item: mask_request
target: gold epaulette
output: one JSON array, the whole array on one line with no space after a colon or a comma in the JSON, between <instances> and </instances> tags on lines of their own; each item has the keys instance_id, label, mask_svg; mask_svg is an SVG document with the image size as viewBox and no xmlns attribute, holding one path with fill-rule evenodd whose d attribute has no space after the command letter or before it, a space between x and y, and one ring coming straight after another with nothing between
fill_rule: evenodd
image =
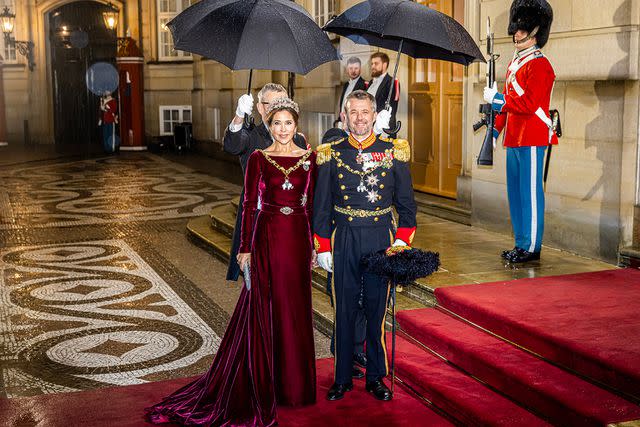
<instances>
[{"instance_id":1,"label":"gold epaulette","mask_svg":"<svg viewBox=\"0 0 640 427\"><path fill-rule=\"evenodd\" d=\"M321 165L327 162L331 159L332 146L338 144L346 138L342 138L336 141L319 145L316 149L317 156L316 157L316 164Z\"/></svg>"},{"instance_id":2,"label":"gold epaulette","mask_svg":"<svg viewBox=\"0 0 640 427\"><path fill-rule=\"evenodd\" d=\"M392 143L393 143L394 140L393 139L388 137L384 137L380 135L379 137L378 135L378 139L385 142Z\"/></svg>"},{"instance_id":3,"label":"gold epaulette","mask_svg":"<svg viewBox=\"0 0 640 427\"><path fill-rule=\"evenodd\" d=\"M402 162L408 162L410 159L410 146L408 140L402 139L395 139L391 142L393 142L394 148L393 147L394 153L394 158Z\"/></svg>"}]
</instances>

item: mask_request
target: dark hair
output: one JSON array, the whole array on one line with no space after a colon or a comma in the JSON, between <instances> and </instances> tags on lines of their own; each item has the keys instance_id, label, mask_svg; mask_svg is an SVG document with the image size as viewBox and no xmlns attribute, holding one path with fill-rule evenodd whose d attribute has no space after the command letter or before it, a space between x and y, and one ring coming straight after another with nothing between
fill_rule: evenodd
<instances>
[{"instance_id":1,"label":"dark hair","mask_svg":"<svg viewBox=\"0 0 640 427\"><path fill-rule=\"evenodd\" d=\"M363 90L357 90L350 93L346 98L344 104L344 109L345 113L348 113L348 108L350 100L354 99L361 100L367 100L371 103L373 111L375 112L377 106L376 102L375 97L368 92Z\"/></svg>"},{"instance_id":2,"label":"dark hair","mask_svg":"<svg viewBox=\"0 0 640 427\"><path fill-rule=\"evenodd\" d=\"M291 107L283 106L281 107L277 107L270 111L267 116L267 123L269 127L273 124L272 123L274 117L277 112L286 111L288 111L292 116L294 120L295 125L297 126L298 124L299 116L298 112L294 109Z\"/></svg>"},{"instance_id":3,"label":"dark hair","mask_svg":"<svg viewBox=\"0 0 640 427\"><path fill-rule=\"evenodd\" d=\"M371 55L370 59L378 58L381 59L382 62L387 64L388 65L390 61L389 57L386 53L382 52L375 52Z\"/></svg>"}]
</instances>

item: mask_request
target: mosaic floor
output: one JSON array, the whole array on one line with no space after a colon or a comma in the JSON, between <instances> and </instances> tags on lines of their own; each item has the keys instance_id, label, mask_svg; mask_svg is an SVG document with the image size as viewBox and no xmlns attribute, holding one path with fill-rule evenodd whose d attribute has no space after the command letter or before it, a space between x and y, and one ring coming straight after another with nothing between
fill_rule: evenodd
<instances>
[{"instance_id":1,"label":"mosaic floor","mask_svg":"<svg viewBox=\"0 0 640 427\"><path fill-rule=\"evenodd\" d=\"M149 154L133 153L110 158L69 161L58 160L5 167L0 171L0 361L0 397L15 397L140 383L197 374L208 366L223 334L229 315L167 258L174 242L160 239L159 235L183 239L185 219L205 214L216 204L226 203L240 192L238 186ZM183 242L180 250L193 250Z\"/></svg>"}]
</instances>

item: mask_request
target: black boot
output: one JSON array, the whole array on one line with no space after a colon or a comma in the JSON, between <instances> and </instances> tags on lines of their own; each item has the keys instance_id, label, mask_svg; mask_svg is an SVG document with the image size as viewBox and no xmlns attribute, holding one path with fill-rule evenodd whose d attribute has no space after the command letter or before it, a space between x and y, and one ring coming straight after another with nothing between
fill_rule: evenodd
<instances>
[{"instance_id":1,"label":"black boot","mask_svg":"<svg viewBox=\"0 0 640 427\"><path fill-rule=\"evenodd\" d=\"M373 381L368 381L366 384L366 391L372 394L376 399L384 401L388 401L392 399L392 394L390 390L384 383L381 379Z\"/></svg>"},{"instance_id":2,"label":"black boot","mask_svg":"<svg viewBox=\"0 0 640 427\"><path fill-rule=\"evenodd\" d=\"M330 389L327 395L327 400L334 401L339 400L343 398L345 393L353 389L353 383L343 384L334 383Z\"/></svg>"},{"instance_id":3,"label":"black boot","mask_svg":"<svg viewBox=\"0 0 640 427\"><path fill-rule=\"evenodd\" d=\"M367 359L365 353L357 353L353 355L353 359L354 363L362 368L366 368Z\"/></svg>"},{"instance_id":4,"label":"black boot","mask_svg":"<svg viewBox=\"0 0 640 427\"><path fill-rule=\"evenodd\" d=\"M354 364L352 368L352 378L358 379L362 379L365 375L362 370L358 369L360 368Z\"/></svg>"},{"instance_id":5,"label":"black boot","mask_svg":"<svg viewBox=\"0 0 640 427\"><path fill-rule=\"evenodd\" d=\"M540 258L540 252L529 252L523 249L518 248L518 250L510 257L506 259L512 263L524 263L532 261L539 260Z\"/></svg>"},{"instance_id":6,"label":"black boot","mask_svg":"<svg viewBox=\"0 0 640 427\"><path fill-rule=\"evenodd\" d=\"M505 250L501 253L501 257L508 260L511 257L517 252L519 248L516 245L513 249L509 250Z\"/></svg>"}]
</instances>

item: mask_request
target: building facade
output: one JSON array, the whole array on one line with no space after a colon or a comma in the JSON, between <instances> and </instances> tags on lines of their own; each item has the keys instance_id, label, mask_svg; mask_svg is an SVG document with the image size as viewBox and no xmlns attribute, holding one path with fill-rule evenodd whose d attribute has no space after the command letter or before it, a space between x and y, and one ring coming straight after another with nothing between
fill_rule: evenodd
<instances>
[{"instance_id":1,"label":"building facade","mask_svg":"<svg viewBox=\"0 0 640 427\"><path fill-rule=\"evenodd\" d=\"M213 61L174 50L166 22L196 0L111 0L111 4L119 11L117 28L112 34L100 28L101 11L109 5L105 2L86 0L0 0L16 14L14 38L34 42L35 69L30 71L23 56L8 44L0 44L0 52L4 58L3 77L8 141L12 143L69 144L95 138L97 98L87 93L84 74L93 61L111 61L108 45L115 51L116 38L128 35L138 44L144 58L144 124L147 140L172 134L173 124L185 121L193 122L194 137L202 144L218 145L235 110L235 100L246 91L248 72L231 70ZM638 85L638 59L640 12L640 0L550 0L555 15L551 36L545 51L558 75L551 104L560 111L564 135L552 156L547 189L545 243L553 247L614 262L621 248L640 243L638 235L638 188L640 91ZM472 124L478 120L486 69L484 63L467 67L430 60L414 60L402 55L398 75L401 86L398 118L403 124L399 135L412 143L412 173L416 190L459 200L459 204L471 211L472 224L503 233L510 233L505 176L505 150L496 148L493 168L478 168L475 163L484 132L473 133ZM345 62L351 55L362 58L364 78L369 78L368 56L376 49L334 37L332 41L344 57L342 62L326 64L304 76L295 76L295 97L303 110L300 127L314 146L336 117ZM486 18L491 17L496 39L498 80L501 84L514 47L506 31L511 0L427 0L423 3L450 15L463 24L484 50ZM355 4L355 0L299 0L319 25ZM253 74L254 92L269 80L287 85L287 73L262 71ZM389 52L392 67L395 63L395 53ZM67 18L72 28L63 29ZM86 46L81 33L89 35Z\"/></svg>"}]
</instances>

